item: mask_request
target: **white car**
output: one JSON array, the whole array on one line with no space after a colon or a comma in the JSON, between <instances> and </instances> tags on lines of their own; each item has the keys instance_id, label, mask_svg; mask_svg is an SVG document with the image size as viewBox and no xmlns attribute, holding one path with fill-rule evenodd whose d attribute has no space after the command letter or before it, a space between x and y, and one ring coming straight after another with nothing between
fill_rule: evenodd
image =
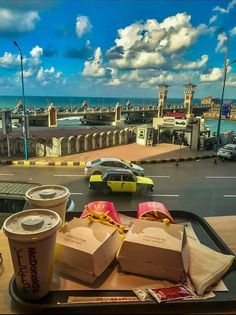
<instances>
[{"instance_id":1,"label":"white car","mask_svg":"<svg viewBox=\"0 0 236 315\"><path fill-rule=\"evenodd\" d=\"M128 169L132 171L134 175L140 176L144 176L144 169L138 165L131 163L128 162L118 158L100 158L92 161L88 161L85 166L85 174L86 176L97 175L103 175L108 171L114 169Z\"/></svg>"},{"instance_id":2,"label":"white car","mask_svg":"<svg viewBox=\"0 0 236 315\"><path fill-rule=\"evenodd\" d=\"M217 156L222 159L225 159L236 160L236 144L226 144L217 151Z\"/></svg>"}]
</instances>

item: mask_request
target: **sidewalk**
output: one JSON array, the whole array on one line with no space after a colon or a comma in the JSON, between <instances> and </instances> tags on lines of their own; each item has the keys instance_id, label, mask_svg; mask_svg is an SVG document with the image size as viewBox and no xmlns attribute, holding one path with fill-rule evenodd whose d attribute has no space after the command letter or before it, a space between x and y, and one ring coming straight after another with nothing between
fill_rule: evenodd
<instances>
[{"instance_id":1,"label":"sidewalk","mask_svg":"<svg viewBox=\"0 0 236 315\"><path fill-rule=\"evenodd\" d=\"M212 158L216 156L215 151L200 151L192 150L188 147L164 143L153 146L145 146L134 143L125 145L112 147L86 152L60 157L37 157L31 158L27 161L21 160L11 159L1 160L0 163L5 164L20 165L57 166L79 166L83 167L87 161L103 157L115 157L130 161L137 164L161 163L201 159L202 158Z\"/></svg>"}]
</instances>

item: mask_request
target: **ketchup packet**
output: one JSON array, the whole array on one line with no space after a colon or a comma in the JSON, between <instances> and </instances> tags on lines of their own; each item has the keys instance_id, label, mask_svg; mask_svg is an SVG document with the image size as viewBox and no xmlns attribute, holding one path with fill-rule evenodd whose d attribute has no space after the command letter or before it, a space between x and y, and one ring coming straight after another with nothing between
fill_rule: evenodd
<instances>
[{"instance_id":1,"label":"ketchup packet","mask_svg":"<svg viewBox=\"0 0 236 315\"><path fill-rule=\"evenodd\" d=\"M177 300L184 299L186 298L195 296L195 294L189 289L185 286L180 284L178 285L176 285L168 287L155 289L148 289L148 291L159 303L173 300Z\"/></svg>"}]
</instances>

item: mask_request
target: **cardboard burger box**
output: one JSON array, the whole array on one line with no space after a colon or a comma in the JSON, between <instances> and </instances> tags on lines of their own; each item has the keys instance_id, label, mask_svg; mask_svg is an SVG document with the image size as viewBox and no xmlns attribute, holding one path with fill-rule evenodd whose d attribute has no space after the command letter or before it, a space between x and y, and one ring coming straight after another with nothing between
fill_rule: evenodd
<instances>
[{"instance_id":1,"label":"cardboard burger box","mask_svg":"<svg viewBox=\"0 0 236 315\"><path fill-rule=\"evenodd\" d=\"M93 283L98 278L114 259L116 256L117 252L121 245L121 238L118 232L115 228L95 222L91 222L86 219L81 219L75 218L68 223L66 223L62 230L58 232L56 244L56 260L55 269L58 271L82 281L89 283Z\"/></svg>"},{"instance_id":2,"label":"cardboard burger box","mask_svg":"<svg viewBox=\"0 0 236 315\"><path fill-rule=\"evenodd\" d=\"M180 224L169 224L167 225L161 222L138 219L134 222L132 229L128 231L127 235L121 247L117 256L121 271L162 279L173 281L180 281L184 275L184 273L188 271L189 257L186 234L184 225Z\"/></svg>"}]
</instances>

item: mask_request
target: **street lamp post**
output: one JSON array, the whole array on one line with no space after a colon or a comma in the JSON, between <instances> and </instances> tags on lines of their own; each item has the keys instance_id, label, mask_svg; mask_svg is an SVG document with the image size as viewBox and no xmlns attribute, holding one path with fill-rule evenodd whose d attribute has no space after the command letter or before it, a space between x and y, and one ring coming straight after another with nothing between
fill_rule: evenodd
<instances>
[{"instance_id":1,"label":"street lamp post","mask_svg":"<svg viewBox=\"0 0 236 315\"><path fill-rule=\"evenodd\" d=\"M220 145L220 133L221 121L223 105L224 97L225 86L227 74L228 67L232 64L236 62L236 60L233 60L233 61L229 63L228 60L229 42L229 37L227 37L226 50L224 66L223 79L222 91L220 105L218 121L217 129L216 144L216 153Z\"/></svg>"},{"instance_id":2,"label":"street lamp post","mask_svg":"<svg viewBox=\"0 0 236 315\"><path fill-rule=\"evenodd\" d=\"M24 85L23 67L23 58L21 50L17 42L15 41L13 41L13 44L18 48L20 55L21 74L22 92L23 102L23 106L22 110L23 114L22 116L23 120L22 130L24 142L24 159L27 160L28 160L28 135L27 128L26 113L25 102Z\"/></svg>"}]
</instances>

